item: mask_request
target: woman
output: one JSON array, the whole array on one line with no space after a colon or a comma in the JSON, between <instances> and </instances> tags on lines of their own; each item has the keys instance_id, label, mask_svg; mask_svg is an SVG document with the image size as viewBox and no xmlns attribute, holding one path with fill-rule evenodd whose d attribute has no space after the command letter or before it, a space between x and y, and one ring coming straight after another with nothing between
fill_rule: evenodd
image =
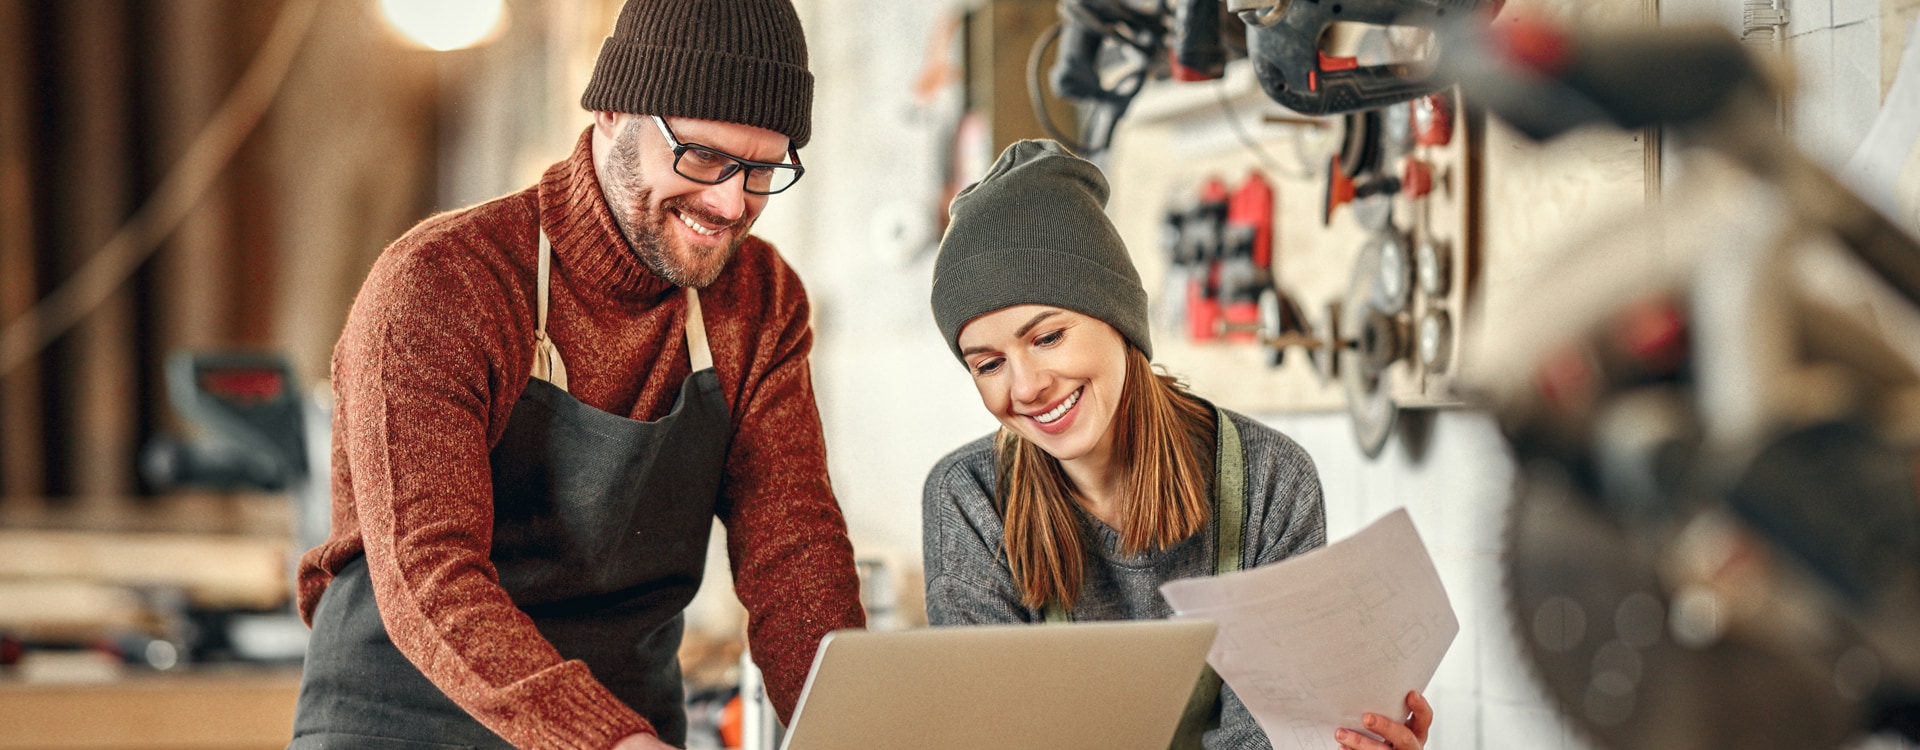
<instances>
[{"instance_id":1,"label":"woman","mask_svg":"<svg viewBox=\"0 0 1920 750\"><path fill-rule=\"evenodd\" d=\"M1146 295L1118 234L1104 213L1108 185L1096 167L1048 141L1022 141L1008 148L983 179L955 197L935 268L932 305L937 325L1003 429L958 449L935 466L926 483L924 512L928 613L933 625L1165 618L1172 612L1157 590L1163 582L1271 563L1325 544L1324 513L1317 475L1305 451L1278 432L1207 403L1151 368ZM1173 745L1179 748L1268 748L1270 744L1243 704L1207 669ZM1432 711L1417 692L1408 694L1406 722L1368 713L1362 722L1377 738L1343 728L1333 739L1356 750L1419 750L1426 739Z\"/></svg>"}]
</instances>

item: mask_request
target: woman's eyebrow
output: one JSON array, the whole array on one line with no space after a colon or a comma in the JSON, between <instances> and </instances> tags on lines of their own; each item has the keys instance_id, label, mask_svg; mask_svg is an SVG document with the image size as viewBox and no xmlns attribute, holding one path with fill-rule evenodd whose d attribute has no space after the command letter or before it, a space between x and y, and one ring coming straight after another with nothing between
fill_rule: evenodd
<instances>
[{"instance_id":1,"label":"woman's eyebrow","mask_svg":"<svg viewBox=\"0 0 1920 750\"><path fill-rule=\"evenodd\" d=\"M1059 310L1050 310L1041 312L1018 329L1015 333L1016 337L1024 337L1036 326L1043 320L1049 317L1059 314Z\"/></svg>"}]
</instances>

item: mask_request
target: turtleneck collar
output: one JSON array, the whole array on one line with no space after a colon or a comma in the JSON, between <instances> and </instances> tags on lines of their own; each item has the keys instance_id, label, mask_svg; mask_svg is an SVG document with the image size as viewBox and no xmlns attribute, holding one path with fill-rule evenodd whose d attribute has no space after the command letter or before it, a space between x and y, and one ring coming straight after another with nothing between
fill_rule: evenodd
<instances>
[{"instance_id":1,"label":"turtleneck collar","mask_svg":"<svg viewBox=\"0 0 1920 750\"><path fill-rule=\"evenodd\" d=\"M607 206L592 160L592 126L586 127L569 158L548 168L539 185L538 198L541 224L553 247L557 265L569 268L569 274L592 285L617 300L633 302L654 302L678 288L646 268L625 240Z\"/></svg>"}]
</instances>

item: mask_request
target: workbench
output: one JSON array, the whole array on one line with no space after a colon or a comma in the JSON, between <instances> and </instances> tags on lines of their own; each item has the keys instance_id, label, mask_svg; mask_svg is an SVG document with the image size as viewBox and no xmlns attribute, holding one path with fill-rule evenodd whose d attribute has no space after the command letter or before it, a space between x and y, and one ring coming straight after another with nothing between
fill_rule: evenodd
<instances>
[{"instance_id":1,"label":"workbench","mask_svg":"<svg viewBox=\"0 0 1920 750\"><path fill-rule=\"evenodd\" d=\"M236 666L232 667L202 667L180 673L133 674L109 681L70 683L25 683L9 675L0 678L0 750L262 750L284 748L290 739L300 678L299 667Z\"/></svg>"}]
</instances>

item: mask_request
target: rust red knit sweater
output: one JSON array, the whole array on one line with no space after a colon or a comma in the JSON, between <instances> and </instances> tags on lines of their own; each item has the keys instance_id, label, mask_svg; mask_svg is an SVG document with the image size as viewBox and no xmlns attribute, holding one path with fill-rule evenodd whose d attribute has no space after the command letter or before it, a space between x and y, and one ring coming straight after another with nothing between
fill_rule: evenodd
<instances>
[{"instance_id":1,"label":"rust red knit sweater","mask_svg":"<svg viewBox=\"0 0 1920 750\"><path fill-rule=\"evenodd\" d=\"M384 251L361 289L333 358L335 401L332 536L303 557L299 573L299 608L308 621L329 580L347 563L364 553L384 621L397 647L454 701L516 747L599 748L651 726L603 687L580 661L564 661L501 589L489 558L492 506L488 457L529 377L533 349L538 227L545 226L555 252L547 330L565 358L571 395L594 407L633 419L652 420L666 415L691 367L683 332L685 295L646 269L622 239L606 206L592 165L589 130L568 159L551 167L537 186L481 205L428 218ZM750 646L781 719L789 718L820 638L830 630L864 624L844 521L828 484L821 430L807 360L812 341L807 301L799 279L770 246L754 237L701 297L713 358L734 428L718 505L738 596L748 610Z\"/></svg>"}]
</instances>

